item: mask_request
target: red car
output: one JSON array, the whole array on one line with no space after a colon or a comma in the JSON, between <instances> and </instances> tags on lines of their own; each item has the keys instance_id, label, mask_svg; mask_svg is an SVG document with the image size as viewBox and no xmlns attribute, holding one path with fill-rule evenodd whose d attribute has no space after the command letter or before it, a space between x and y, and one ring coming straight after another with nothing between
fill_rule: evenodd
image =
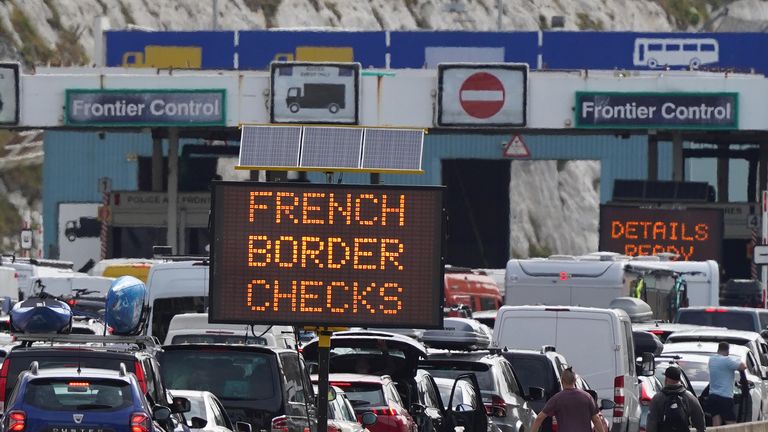
<instances>
[{"instance_id":1,"label":"red car","mask_svg":"<svg viewBox=\"0 0 768 432\"><path fill-rule=\"evenodd\" d=\"M338 387L343 390L354 408L358 421L362 423L362 415L367 412L372 412L377 415L377 420L374 424L366 426L372 432L417 432L417 425L405 407L391 378L387 376L339 373L331 373L329 377L329 384ZM316 383L316 376L312 376L313 380Z\"/></svg>"}]
</instances>

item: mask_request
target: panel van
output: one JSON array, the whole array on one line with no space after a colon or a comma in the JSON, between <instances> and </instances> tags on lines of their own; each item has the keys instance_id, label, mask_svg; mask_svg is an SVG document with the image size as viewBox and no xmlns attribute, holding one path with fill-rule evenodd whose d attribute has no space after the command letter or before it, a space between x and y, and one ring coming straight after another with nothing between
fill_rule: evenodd
<instances>
[{"instance_id":1,"label":"panel van","mask_svg":"<svg viewBox=\"0 0 768 432\"><path fill-rule=\"evenodd\" d=\"M510 306L525 305L572 305L596 307L607 307L614 298L627 295L624 284L624 272L625 260L616 260L609 256L604 259L595 259L595 257L552 256L548 258L514 259L507 262L505 281L505 303Z\"/></svg>"},{"instance_id":2,"label":"panel van","mask_svg":"<svg viewBox=\"0 0 768 432\"><path fill-rule=\"evenodd\" d=\"M89 273L91 275L111 277L115 278L123 276L133 276L140 280L146 284L148 280L149 269L155 264L161 262L160 260L125 258L118 258L116 259L106 259L98 262Z\"/></svg>"},{"instance_id":3,"label":"panel van","mask_svg":"<svg viewBox=\"0 0 768 432\"><path fill-rule=\"evenodd\" d=\"M19 293L18 273L14 268L10 267L0 266L0 298L9 298L13 302L18 301Z\"/></svg>"},{"instance_id":4,"label":"panel van","mask_svg":"<svg viewBox=\"0 0 768 432\"><path fill-rule=\"evenodd\" d=\"M201 313L206 311L209 288L209 266L207 261L201 260L164 262L153 265L149 272L147 286L149 293L150 314L147 335L157 337L161 342L165 339L171 319L177 314L188 313Z\"/></svg>"},{"instance_id":5,"label":"panel van","mask_svg":"<svg viewBox=\"0 0 768 432\"><path fill-rule=\"evenodd\" d=\"M499 310L495 323L492 344L500 349L538 349L546 345L555 347L556 351L566 357L576 373L586 380L602 399L614 400L616 408L606 416L613 432L638 431L641 411L639 398L640 392L631 324L628 316L623 310L562 306L504 306ZM651 366L646 374L654 372Z\"/></svg>"},{"instance_id":6,"label":"panel van","mask_svg":"<svg viewBox=\"0 0 768 432\"><path fill-rule=\"evenodd\" d=\"M444 285L445 306L452 307L463 305L469 306L473 311L496 310L502 305L502 297L499 289L494 280L483 271L459 267L445 266Z\"/></svg>"},{"instance_id":7,"label":"panel van","mask_svg":"<svg viewBox=\"0 0 768 432\"><path fill-rule=\"evenodd\" d=\"M223 324L208 323L208 313L186 313L176 315L171 319L165 340L164 345L171 345L187 343L195 344L214 343L260 345L283 348L296 348L296 343L293 328L289 326L267 325Z\"/></svg>"}]
</instances>

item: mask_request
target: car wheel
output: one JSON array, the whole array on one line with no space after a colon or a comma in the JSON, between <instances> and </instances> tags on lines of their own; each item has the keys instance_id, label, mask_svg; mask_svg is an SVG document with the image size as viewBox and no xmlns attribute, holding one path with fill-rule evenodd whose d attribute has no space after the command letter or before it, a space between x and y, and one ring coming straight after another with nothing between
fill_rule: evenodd
<instances>
[{"instance_id":1,"label":"car wheel","mask_svg":"<svg viewBox=\"0 0 768 432\"><path fill-rule=\"evenodd\" d=\"M333 103L331 104L330 104L328 108L330 112L330 113L334 114L338 112L340 108L338 104Z\"/></svg>"},{"instance_id":2,"label":"car wheel","mask_svg":"<svg viewBox=\"0 0 768 432\"><path fill-rule=\"evenodd\" d=\"M697 58L692 58L689 63L690 69L697 69L700 67L701 63L699 59Z\"/></svg>"},{"instance_id":3,"label":"car wheel","mask_svg":"<svg viewBox=\"0 0 768 432\"><path fill-rule=\"evenodd\" d=\"M294 103L289 106L289 108L290 112L294 113L298 112L300 108L298 104Z\"/></svg>"},{"instance_id":4,"label":"car wheel","mask_svg":"<svg viewBox=\"0 0 768 432\"><path fill-rule=\"evenodd\" d=\"M648 67L654 69L658 66L658 63L656 59L650 58L647 62Z\"/></svg>"}]
</instances>

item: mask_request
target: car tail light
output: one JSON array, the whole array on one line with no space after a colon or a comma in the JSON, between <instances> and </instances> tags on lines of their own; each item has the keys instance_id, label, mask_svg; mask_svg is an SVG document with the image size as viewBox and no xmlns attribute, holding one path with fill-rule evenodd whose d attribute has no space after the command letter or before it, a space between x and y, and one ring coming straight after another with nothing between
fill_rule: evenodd
<instances>
[{"instance_id":1,"label":"car tail light","mask_svg":"<svg viewBox=\"0 0 768 432\"><path fill-rule=\"evenodd\" d=\"M145 413L141 412L133 412L130 417L130 428L131 432L149 432L151 429L151 420L149 416Z\"/></svg>"},{"instance_id":2,"label":"car tail light","mask_svg":"<svg viewBox=\"0 0 768 432\"><path fill-rule=\"evenodd\" d=\"M77 303L78 302L74 299L68 299L66 303L70 306L75 306Z\"/></svg>"},{"instance_id":3,"label":"car tail light","mask_svg":"<svg viewBox=\"0 0 768 432\"><path fill-rule=\"evenodd\" d=\"M655 335L659 336L664 334L664 331L662 330L651 330L650 333Z\"/></svg>"},{"instance_id":4,"label":"car tail light","mask_svg":"<svg viewBox=\"0 0 768 432\"><path fill-rule=\"evenodd\" d=\"M333 425L328 424L327 427L327 431L330 432L341 432L341 429Z\"/></svg>"},{"instance_id":5,"label":"car tail light","mask_svg":"<svg viewBox=\"0 0 768 432\"><path fill-rule=\"evenodd\" d=\"M646 386L645 385L641 385L641 404L646 406L650 405L652 399L646 390Z\"/></svg>"},{"instance_id":6,"label":"car tail light","mask_svg":"<svg viewBox=\"0 0 768 432\"><path fill-rule=\"evenodd\" d=\"M331 386L347 387L352 385L351 383L347 382L333 382L329 384L333 385Z\"/></svg>"},{"instance_id":7,"label":"car tail light","mask_svg":"<svg viewBox=\"0 0 768 432\"><path fill-rule=\"evenodd\" d=\"M489 403L487 402L484 404L487 415L491 416L497 410L506 410L506 403L503 398L497 395L492 395Z\"/></svg>"},{"instance_id":8,"label":"car tail light","mask_svg":"<svg viewBox=\"0 0 768 432\"><path fill-rule=\"evenodd\" d=\"M394 408L381 408L379 409L373 409L371 410L374 414L384 416L396 416L398 415L398 411Z\"/></svg>"},{"instance_id":9,"label":"car tail light","mask_svg":"<svg viewBox=\"0 0 768 432\"><path fill-rule=\"evenodd\" d=\"M557 432L558 430L558 424L556 418L557 417L552 416L551 419L552 420L551 427L551 431L553 432Z\"/></svg>"},{"instance_id":10,"label":"car tail light","mask_svg":"<svg viewBox=\"0 0 768 432\"><path fill-rule=\"evenodd\" d=\"M727 309L723 308L718 308L710 307L705 309L705 312L710 312L708 313L717 312L727 312Z\"/></svg>"},{"instance_id":11,"label":"car tail light","mask_svg":"<svg viewBox=\"0 0 768 432\"><path fill-rule=\"evenodd\" d=\"M10 411L7 418L8 423L7 430L13 432L20 432L24 431L25 427L26 414L22 411L14 410L16 411Z\"/></svg>"},{"instance_id":12,"label":"car tail light","mask_svg":"<svg viewBox=\"0 0 768 432\"><path fill-rule=\"evenodd\" d=\"M0 370L0 410L4 409L6 394L6 390L8 371L10 367L10 359L6 358L4 361Z\"/></svg>"},{"instance_id":13,"label":"car tail light","mask_svg":"<svg viewBox=\"0 0 768 432\"><path fill-rule=\"evenodd\" d=\"M613 422L618 423L623 422L624 408L625 399L624 388L624 376L617 376L614 380L614 400L615 406L613 412Z\"/></svg>"},{"instance_id":14,"label":"car tail light","mask_svg":"<svg viewBox=\"0 0 768 432\"><path fill-rule=\"evenodd\" d=\"M280 416L272 419L271 424L271 432L288 432L288 420L287 416Z\"/></svg>"},{"instance_id":15,"label":"car tail light","mask_svg":"<svg viewBox=\"0 0 768 432\"><path fill-rule=\"evenodd\" d=\"M146 378L140 361L136 360L134 365L135 370L134 372L143 394L146 394L147 388Z\"/></svg>"}]
</instances>

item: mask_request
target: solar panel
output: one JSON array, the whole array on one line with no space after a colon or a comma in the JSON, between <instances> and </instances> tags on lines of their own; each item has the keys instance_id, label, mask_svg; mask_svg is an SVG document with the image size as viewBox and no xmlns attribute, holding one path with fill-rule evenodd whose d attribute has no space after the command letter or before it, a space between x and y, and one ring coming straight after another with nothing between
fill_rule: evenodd
<instances>
[{"instance_id":1,"label":"solar panel","mask_svg":"<svg viewBox=\"0 0 768 432\"><path fill-rule=\"evenodd\" d=\"M360 128L318 127L304 127L301 156L299 166L310 168L346 168L359 169L363 135L364 130Z\"/></svg>"},{"instance_id":2,"label":"solar panel","mask_svg":"<svg viewBox=\"0 0 768 432\"><path fill-rule=\"evenodd\" d=\"M365 131L362 161L361 168L366 169L417 170L421 170L421 162L423 143L423 130L403 129L376 129L372 128Z\"/></svg>"},{"instance_id":3,"label":"solar panel","mask_svg":"<svg viewBox=\"0 0 768 432\"><path fill-rule=\"evenodd\" d=\"M239 166L270 167L298 167L302 127L296 126L242 126L239 162Z\"/></svg>"}]
</instances>

